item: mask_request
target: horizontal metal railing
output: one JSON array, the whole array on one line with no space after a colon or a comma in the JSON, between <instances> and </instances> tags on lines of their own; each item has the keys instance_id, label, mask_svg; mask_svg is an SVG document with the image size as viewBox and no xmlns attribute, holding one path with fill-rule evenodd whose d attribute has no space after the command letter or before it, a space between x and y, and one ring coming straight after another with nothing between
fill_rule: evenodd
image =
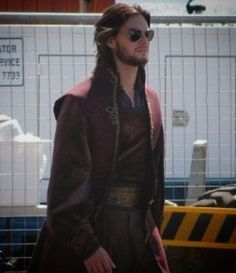
<instances>
[{"instance_id":1,"label":"horizontal metal railing","mask_svg":"<svg viewBox=\"0 0 236 273\"><path fill-rule=\"evenodd\" d=\"M101 15L100 13L36 13L6 12L0 12L0 24L63 24L94 24L98 20ZM155 24L216 24L232 24L236 23L236 16L209 16L197 15L175 16L170 16L152 15L151 22Z\"/></svg>"}]
</instances>

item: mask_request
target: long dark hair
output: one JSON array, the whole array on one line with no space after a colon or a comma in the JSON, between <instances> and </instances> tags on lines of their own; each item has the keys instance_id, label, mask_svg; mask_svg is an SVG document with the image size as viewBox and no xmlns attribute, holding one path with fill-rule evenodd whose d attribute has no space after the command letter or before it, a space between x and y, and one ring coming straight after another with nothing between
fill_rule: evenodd
<instances>
[{"instance_id":1,"label":"long dark hair","mask_svg":"<svg viewBox=\"0 0 236 273\"><path fill-rule=\"evenodd\" d=\"M146 10L142 9L140 5L130 5L122 3L119 3L112 5L105 10L102 16L95 25L94 41L97 47L97 54L96 65L94 73L101 68L108 67L116 71L114 60L111 49L106 45L107 41L110 37L116 36L124 23L131 17L135 15L142 15L146 21L149 27L150 25L150 13Z\"/></svg>"}]
</instances>

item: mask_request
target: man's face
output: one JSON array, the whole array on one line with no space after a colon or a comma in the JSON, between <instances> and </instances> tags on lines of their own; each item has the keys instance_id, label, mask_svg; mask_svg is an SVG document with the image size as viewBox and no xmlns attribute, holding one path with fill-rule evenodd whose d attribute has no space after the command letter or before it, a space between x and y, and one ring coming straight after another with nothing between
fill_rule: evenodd
<instances>
[{"instance_id":1,"label":"man's face","mask_svg":"<svg viewBox=\"0 0 236 273\"><path fill-rule=\"evenodd\" d=\"M149 29L146 21L143 16L139 15L135 15L128 19L126 23L122 26L119 32L113 41L113 47L114 57L119 61L124 64L132 66L137 66L144 65L148 62L149 48L149 41L145 34Z\"/></svg>"}]
</instances>

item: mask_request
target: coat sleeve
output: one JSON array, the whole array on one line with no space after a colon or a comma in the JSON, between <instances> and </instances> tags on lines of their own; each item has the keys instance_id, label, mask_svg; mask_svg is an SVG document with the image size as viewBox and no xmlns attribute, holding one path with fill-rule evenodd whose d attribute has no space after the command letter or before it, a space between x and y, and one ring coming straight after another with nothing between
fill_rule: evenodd
<instances>
[{"instance_id":1,"label":"coat sleeve","mask_svg":"<svg viewBox=\"0 0 236 273\"><path fill-rule=\"evenodd\" d=\"M164 187L164 133L162 119L161 107L159 97L157 93L152 89L151 103L152 107L151 111L152 115L153 129L153 148L152 155L154 166L154 172L156 181L155 182L156 187L155 188L155 193L153 199L155 200L151 207L153 217L158 228L160 228L163 216L164 200L165 196Z\"/></svg>"},{"instance_id":2,"label":"coat sleeve","mask_svg":"<svg viewBox=\"0 0 236 273\"><path fill-rule=\"evenodd\" d=\"M155 169L156 171L157 184L156 192L155 201L152 206L152 214L156 224L159 229L160 229L161 224L163 217L164 202L165 198L164 183L165 178L164 175L164 135L163 126L161 123L161 127L159 132L158 139L153 152Z\"/></svg>"},{"instance_id":3,"label":"coat sleeve","mask_svg":"<svg viewBox=\"0 0 236 273\"><path fill-rule=\"evenodd\" d=\"M87 122L79 106L78 99L71 95L67 95L57 101L54 108L57 122L54 145L51 174L48 191L48 197L47 226L49 231L56 241L65 245L73 248L76 253L84 260L96 251L99 246L99 243L91 226L92 205L89 198L90 190L90 180L91 158L88 141L88 127Z\"/></svg>"}]
</instances>

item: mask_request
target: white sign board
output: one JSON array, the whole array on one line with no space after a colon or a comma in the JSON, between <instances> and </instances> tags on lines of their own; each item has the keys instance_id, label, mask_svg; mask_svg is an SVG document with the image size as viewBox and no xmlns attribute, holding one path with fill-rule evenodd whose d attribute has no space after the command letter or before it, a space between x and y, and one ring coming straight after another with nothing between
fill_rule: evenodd
<instances>
[{"instance_id":1,"label":"white sign board","mask_svg":"<svg viewBox=\"0 0 236 273\"><path fill-rule=\"evenodd\" d=\"M20 86L24 85L24 75L23 62L24 64L23 55L23 39L21 38L0 38L0 86Z\"/></svg>"}]
</instances>

